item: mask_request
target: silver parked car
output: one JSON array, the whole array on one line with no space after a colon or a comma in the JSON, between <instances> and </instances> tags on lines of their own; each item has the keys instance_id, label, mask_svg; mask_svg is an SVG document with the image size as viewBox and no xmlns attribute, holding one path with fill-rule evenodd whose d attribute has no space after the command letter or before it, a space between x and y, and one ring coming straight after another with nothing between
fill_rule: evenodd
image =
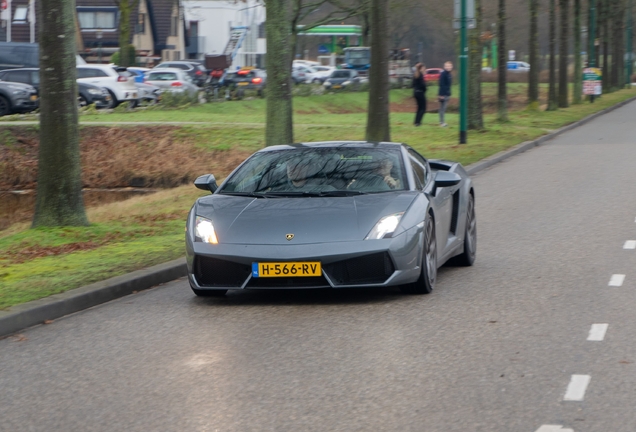
<instances>
[{"instance_id":1,"label":"silver parked car","mask_svg":"<svg viewBox=\"0 0 636 432\"><path fill-rule=\"evenodd\" d=\"M155 86L163 91L161 92L184 93L194 97L199 91L199 87L194 84L187 72L180 69L172 68L163 68L161 69L154 69L147 72L145 83Z\"/></svg>"}]
</instances>

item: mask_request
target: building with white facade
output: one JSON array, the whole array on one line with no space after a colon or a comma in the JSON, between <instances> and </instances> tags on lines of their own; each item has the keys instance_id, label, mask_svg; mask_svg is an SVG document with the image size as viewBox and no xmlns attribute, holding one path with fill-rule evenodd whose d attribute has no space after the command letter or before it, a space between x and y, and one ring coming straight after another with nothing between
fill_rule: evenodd
<instances>
[{"instance_id":1,"label":"building with white facade","mask_svg":"<svg viewBox=\"0 0 636 432\"><path fill-rule=\"evenodd\" d=\"M229 54L233 56L232 69L245 66L265 67L264 56L266 52L265 30L265 10L264 3L254 0L237 1L217 0L181 0L188 37L188 44L186 51L190 59L204 59L206 54L215 55ZM244 33L240 39L240 42L236 48L228 47L233 30ZM230 52L226 53L227 48Z\"/></svg>"}]
</instances>

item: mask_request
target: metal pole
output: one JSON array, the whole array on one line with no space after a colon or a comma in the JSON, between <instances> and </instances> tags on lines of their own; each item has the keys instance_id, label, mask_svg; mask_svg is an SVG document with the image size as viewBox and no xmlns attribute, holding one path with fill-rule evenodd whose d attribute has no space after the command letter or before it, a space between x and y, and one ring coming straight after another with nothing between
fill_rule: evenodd
<instances>
[{"instance_id":1,"label":"metal pole","mask_svg":"<svg viewBox=\"0 0 636 432\"><path fill-rule=\"evenodd\" d=\"M460 131L459 144L467 144L467 106L468 100L467 96L468 66L467 21L466 17L467 9L467 0L461 0L460 36L460 118Z\"/></svg>"},{"instance_id":2,"label":"metal pole","mask_svg":"<svg viewBox=\"0 0 636 432\"><path fill-rule=\"evenodd\" d=\"M588 44L589 42L588 53L588 68L596 67L595 41L596 39L596 0L590 0L589 21ZM593 104L595 96L590 94L590 102Z\"/></svg>"},{"instance_id":3,"label":"metal pole","mask_svg":"<svg viewBox=\"0 0 636 432\"><path fill-rule=\"evenodd\" d=\"M12 41L12 29L11 29L13 17L12 12L12 0L8 0L7 3L8 10L7 31L7 35L6 39L8 43Z\"/></svg>"},{"instance_id":4,"label":"metal pole","mask_svg":"<svg viewBox=\"0 0 636 432\"><path fill-rule=\"evenodd\" d=\"M632 46L633 40L633 17L632 12L633 0L630 0L629 7L628 25L627 34L627 59L628 57L627 72L626 83L631 89L631 78L633 71L633 62L634 64L633 55L633 50Z\"/></svg>"}]
</instances>

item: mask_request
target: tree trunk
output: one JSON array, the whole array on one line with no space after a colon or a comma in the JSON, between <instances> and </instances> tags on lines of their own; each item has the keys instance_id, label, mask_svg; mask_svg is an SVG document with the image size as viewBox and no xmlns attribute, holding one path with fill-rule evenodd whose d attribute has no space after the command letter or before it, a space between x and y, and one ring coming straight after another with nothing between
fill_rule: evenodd
<instances>
[{"instance_id":1,"label":"tree trunk","mask_svg":"<svg viewBox=\"0 0 636 432\"><path fill-rule=\"evenodd\" d=\"M481 0L475 0L475 14L476 24L475 29L470 30L469 47L469 72L468 95L469 102L468 105L468 130L481 130L484 128L483 119L483 113L481 87L481 82L482 52L483 48L480 37L482 20L482 15Z\"/></svg>"},{"instance_id":2,"label":"tree trunk","mask_svg":"<svg viewBox=\"0 0 636 432\"><path fill-rule=\"evenodd\" d=\"M41 0L38 8L39 38L40 87L40 137L38 167L36 206L32 227L49 226L77 226L88 225L83 202L78 127L76 67L75 25L74 27L75 2L71 0Z\"/></svg>"},{"instance_id":3,"label":"tree trunk","mask_svg":"<svg viewBox=\"0 0 636 432\"><path fill-rule=\"evenodd\" d=\"M266 110L266 135L265 140L266 146L289 144L293 143L292 81L291 76L292 53L291 38L289 22L290 22L291 4L289 0L267 0L266 5L267 18L265 23L267 38L267 49L266 64L268 84L266 94L267 105Z\"/></svg>"},{"instance_id":4,"label":"tree trunk","mask_svg":"<svg viewBox=\"0 0 636 432\"><path fill-rule=\"evenodd\" d=\"M568 69L569 41L569 0L559 0L560 6L560 30L559 53L559 83L558 106L561 108L567 108L569 105L568 95L569 97L568 78Z\"/></svg>"},{"instance_id":5,"label":"tree trunk","mask_svg":"<svg viewBox=\"0 0 636 432\"><path fill-rule=\"evenodd\" d=\"M574 35L574 75L573 98L573 104L580 104L582 101L582 62L581 53L582 49L581 38L581 0L574 0L574 27L573 31Z\"/></svg>"},{"instance_id":6,"label":"tree trunk","mask_svg":"<svg viewBox=\"0 0 636 432\"><path fill-rule=\"evenodd\" d=\"M137 0L119 0L117 3L119 11L119 36L118 40L119 46L119 66L126 67L133 66L131 59L134 59L134 54L130 51L134 51L134 46L131 45L131 33L130 29L131 15L137 4Z\"/></svg>"},{"instance_id":7,"label":"tree trunk","mask_svg":"<svg viewBox=\"0 0 636 432\"><path fill-rule=\"evenodd\" d=\"M388 64L389 58L388 39L388 17L389 13L388 0L370 0L371 62L369 76L369 94L366 141L390 141L389 89L390 91Z\"/></svg>"},{"instance_id":8,"label":"tree trunk","mask_svg":"<svg viewBox=\"0 0 636 432\"><path fill-rule=\"evenodd\" d=\"M507 80L506 35L505 31L506 19L505 0L499 0L498 11L498 65L498 121L508 121L507 94Z\"/></svg>"},{"instance_id":9,"label":"tree trunk","mask_svg":"<svg viewBox=\"0 0 636 432\"><path fill-rule=\"evenodd\" d=\"M538 26L538 18L539 0L530 0L529 8L530 10L530 24L529 47L529 55L530 71L528 75L528 108L532 110L538 110L539 106L539 75L540 67L539 63L538 42L539 33Z\"/></svg>"},{"instance_id":10,"label":"tree trunk","mask_svg":"<svg viewBox=\"0 0 636 432\"><path fill-rule=\"evenodd\" d=\"M602 83L603 89L603 93L611 93L610 78L609 49L609 5L608 0L603 0L599 3L602 4L602 11L601 15L602 19L602 36L603 58Z\"/></svg>"},{"instance_id":11,"label":"tree trunk","mask_svg":"<svg viewBox=\"0 0 636 432\"><path fill-rule=\"evenodd\" d=\"M556 0L550 0L549 23L549 90L547 111L553 111L557 109L556 73L555 49L556 41L556 17L555 4Z\"/></svg>"}]
</instances>

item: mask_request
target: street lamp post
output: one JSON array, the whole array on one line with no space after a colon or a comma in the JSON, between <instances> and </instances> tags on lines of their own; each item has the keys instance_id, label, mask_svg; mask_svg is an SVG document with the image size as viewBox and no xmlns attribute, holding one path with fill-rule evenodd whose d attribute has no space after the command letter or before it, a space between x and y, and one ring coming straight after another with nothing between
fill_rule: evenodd
<instances>
[{"instance_id":1,"label":"street lamp post","mask_svg":"<svg viewBox=\"0 0 636 432\"><path fill-rule=\"evenodd\" d=\"M634 64L632 43L633 35L633 17L632 13L633 0L630 0L629 6L629 10L627 30L627 51L626 84L631 87L631 78L633 71L633 62Z\"/></svg>"},{"instance_id":2,"label":"street lamp post","mask_svg":"<svg viewBox=\"0 0 636 432\"><path fill-rule=\"evenodd\" d=\"M467 96L468 80L468 53L467 30L467 0L461 0L460 36L461 45L460 52L460 131L459 144L467 144L467 133L468 121L467 116L468 112L467 107L468 100Z\"/></svg>"},{"instance_id":3,"label":"street lamp post","mask_svg":"<svg viewBox=\"0 0 636 432\"><path fill-rule=\"evenodd\" d=\"M590 0L589 13L589 20L588 43L588 67L591 68L596 67L596 55L595 51L596 45L596 0ZM593 103L594 101L594 97L593 93L590 97L590 102Z\"/></svg>"},{"instance_id":4,"label":"street lamp post","mask_svg":"<svg viewBox=\"0 0 636 432\"><path fill-rule=\"evenodd\" d=\"M102 29L100 28L98 28L96 32L96 37L98 41L98 56L99 62L101 65L102 61Z\"/></svg>"}]
</instances>

